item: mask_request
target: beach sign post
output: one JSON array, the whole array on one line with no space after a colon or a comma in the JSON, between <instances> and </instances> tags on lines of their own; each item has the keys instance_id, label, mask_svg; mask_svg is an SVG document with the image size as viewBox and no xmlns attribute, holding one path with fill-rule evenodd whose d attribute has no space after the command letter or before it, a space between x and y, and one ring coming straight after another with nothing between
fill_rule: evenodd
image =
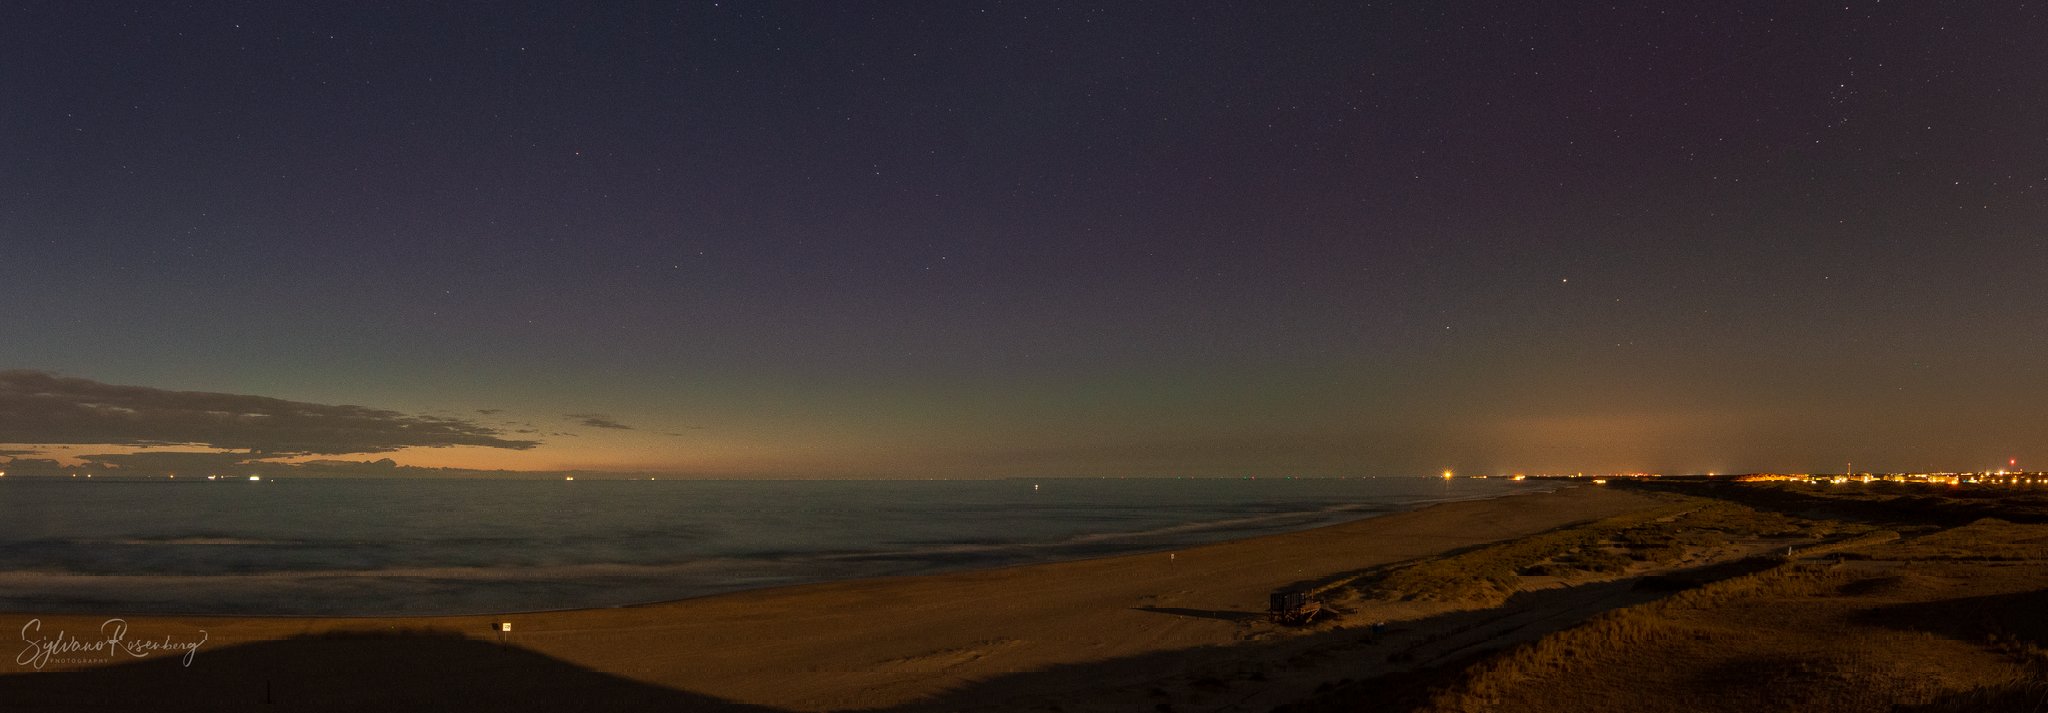
<instances>
[{"instance_id":1,"label":"beach sign post","mask_svg":"<svg viewBox=\"0 0 2048 713\"><path fill-rule=\"evenodd\" d=\"M512 630L512 623L508 621L499 621L493 623L493 629L497 632L499 643L504 643L505 638L505 634Z\"/></svg>"}]
</instances>

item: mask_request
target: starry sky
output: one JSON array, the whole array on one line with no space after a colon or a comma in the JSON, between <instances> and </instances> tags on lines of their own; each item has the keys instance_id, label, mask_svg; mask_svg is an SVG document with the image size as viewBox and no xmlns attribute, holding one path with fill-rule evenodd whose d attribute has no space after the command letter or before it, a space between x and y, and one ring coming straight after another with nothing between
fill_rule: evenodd
<instances>
[{"instance_id":1,"label":"starry sky","mask_svg":"<svg viewBox=\"0 0 2048 713\"><path fill-rule=\"evenodd\" d=\"M2048 292L2048 20L2038 2L1476 2L204 2L0 2L0 370L0 457L137 466L159 459L373 460L432 467L643 471L707 476L1332 475L1594 471L1914 470L2048 464Z\"/></svg>"}]
</instances>

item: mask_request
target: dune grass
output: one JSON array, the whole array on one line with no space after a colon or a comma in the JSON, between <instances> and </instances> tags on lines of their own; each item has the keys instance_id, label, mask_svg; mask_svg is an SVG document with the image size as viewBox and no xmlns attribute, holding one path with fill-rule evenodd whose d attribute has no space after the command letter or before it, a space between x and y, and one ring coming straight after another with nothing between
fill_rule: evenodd
<instances>
[{"instance_id":1,"label":"dune grass","mask_svg":"<svg viewBox=\"0 0 2048 713\"><path fill-rule=\"evenodd\" d=\"M1590 679L1608 678L1603 687L1614 688L1619 667L1648 650L1747 649L1757 654L1773 649L1754 638L1713 624L1717 610L1740 603L1784 602L1806 598L1833 597L1858 575L1836 567L1788 563L1766 571L1717 582L1645 604L1604 613L1583 624L1509 650L1467 670L1460 680L1436 694L1421 710L1433 713L1470 713L1511 710L1533 690L1552 690L1551 699L1572 699L1554 693ZM1931 705L1958 694L1953 684L1892 660L1891 652L1934 649L1944 639L1928 632L1882 632L1854 636L1855 644L1818 653L1787 653L1774 659L1757 656L1751 680L1779 683L1720 689L1722 708L1738 697L1767 710L1840 711L1890 710L1894 704ZM2014 661L1991 673L1996 682L1985 691L2025 681L2031 667ZM1586 710L1600 709L1596 698L1584 702ZM1689 657L1673 657L1672 665L1681 666Z\"/></svg>"},{"instance_id":2,"label":"dune grass","mask_svg":"<svg viewBox=\"0 0 2048 713\"><path fill-rule=\"evenodd\" d=\"M1418 711L1441 713L1517 710L1741 711L1792 710L1827 712L2034 710L2048 698L2048 656L2033 634L1966 633L1982 626L1958 623L1950 609L1938 609L1942 627L1881 612L1885 601L1977 593L1984 570L1926 569L1840 566L1810 561L1817 556L1880 560L1999 558L2001 586L2025 588L2039 574L2004 564L2048 549L2048 527L1986 520L1906 540L1897 532L1849 522L1810 524L1797 531L1827 537L1818 544L1797 548L1793 559L1763 571L1714 582L1636 606L1605 612L1579 625L1496 654L1449 677ZM1965 604L1958 608L1982 612L1985 606Z\"/></svg>"},{"instance_id":3,"label":"dune grass","mask_svg":"<svg viewBox=\"0 0 2048 713\"><path fill-rule=\"evenodd\" d=\"M1552 531L1529 537L1391 568L1361 578L1353 584L1359 595L1373 599L1440 602L1482 606L1498 605L1520 590L1524 577L1555 577L1570 581L1617 576L1643 565L1668 565L1704 550L1728 547L1743 539L1816 537L1835 534L1837 526L1756 510L1731 503L1687 497L1671 505Z\"/></svg>"},{"instance_id":4,"label":"dune grass","mask_svg":"<svg viewBox=\"0 0 2048 713\"><path fill-rule=\"evenodd\" d=\"M1901 559L1934 560L2006 561L2011 562L2048 561L2048 524L2020 524L1987 517L1960 527L1951 528L1907 540L1885 551L1882 555Z\"/></svg>"},{"instance_id":5,"label":"dune grass","mask_svg":"<svg viewBox=\"0 0 2048 713\"><path fill-rule=\"evenodd\" d=\"M1671 506L1640 517L1599 521L1415 564L1359 580L1358 591L1383 597L1487 604L1500 601L1534 575L1553 574L1567 583L1597 577L1619 557L1633 562L1632 574L1662 564L1666 573L1643 579L1632 589L1636 605L1606 611L1564 629L1489 653L1483 644L1432 659L1430 663L1345 682L1282 709L1299 713L1370 710L1476 713L1480 711L1735 713L1787 710L1820 713L1960 713L1964 711L2048 711L2048 570L2048 497L2022 491L2005 500L1981 491L1950 497L1926 489L1759 486L1754 493L1723 483L1708 483ZM1683 489L1662 482L1654 489L1671 494Z\"/></svg>"}]
</instances>

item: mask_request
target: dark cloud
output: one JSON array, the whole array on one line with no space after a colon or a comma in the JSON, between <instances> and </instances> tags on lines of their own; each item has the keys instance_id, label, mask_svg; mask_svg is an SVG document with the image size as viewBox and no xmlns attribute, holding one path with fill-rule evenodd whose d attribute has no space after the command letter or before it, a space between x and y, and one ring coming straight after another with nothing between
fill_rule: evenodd
<instances>
[{"instance_id":1,"label":"dark cloud","mask_svg":"<svg viewBox=\"0 0 2048 713\"><path fill-rule=\"evenodd\" d=\"M122 386L28 370L0 370L0 432L9 443L31 444L193 445L250 452L249 457L312 454L376 453L410 447L477 446L523 450L538 446L538 441L503 439L499 430L461 419L408 414L359 406L317 404L246 395L176 391L137 386Z\"/></svg>"},{"instance_id":2,"label":"dark cloud","mask_svg":"<svg viewBox=\"0 0 2048 713\"><path fill-rule=\"evenodd\" d=\"M33 455L41 453L41 451L31 450L22 450L0 449L0 457L6 457L26 455Z\"/></svg>"},{"instance_id":3,"label":"dark cloud","mask_svg":"<svg viewBox=\"0 0 2048 713\"><path fill-rule=\"evenodd\" d=\"M61 475L70 471L58 461L50 459L37 459L15 458L0 464L0 469L15 475Z\"/></svg>"},{"instance_id":4,"label":"dark cloud","mask_svg":"<svg viewBox=\"0 0 2048 713\"><path fill-rule=\"evenodd\" d=\"M438 478L465 477L559 477L549 472L528 472L458 468L435 468L401 465L386 457L375 461L317 460L300 463L252 463L251 471L260 471L269 476L288 477L433 477Z\"/></svg>"},{"instance_id":5,"label":"dark cloud","mask_svg":"<svg viewBox=\"0 0 2048 713\"><path fill-rule=\"evenodd\" d=\"M126 454L81 455L77 457L93 468L115 471L136 471L154 473L204 473L226 470L252 462L258 455L251 453L230 453L175 451L145 451Z\"/></svg>"},{"instance_id":6,"label":"dark cloud","mask_svg":"<svg viewBox=\"0 0 2048 713\"><path fill-rule=\"evenodd\" d=\"M497 409L494 408L490 409L476 409L475 413L482 415L495 415L503 412L503 409Z\"/></svg>"},{"instance_id":7,"label":"dark cloud","mask_svg":"<svg viewBox=\"0 0 2048 713\"><path fill-rule=\"evenodd\" d=\"M601 414L566 414L567 418L576 419L583 425L599 428L622 430L633 430L633 427L608 418Z\"/></svg>"}]
</instances>

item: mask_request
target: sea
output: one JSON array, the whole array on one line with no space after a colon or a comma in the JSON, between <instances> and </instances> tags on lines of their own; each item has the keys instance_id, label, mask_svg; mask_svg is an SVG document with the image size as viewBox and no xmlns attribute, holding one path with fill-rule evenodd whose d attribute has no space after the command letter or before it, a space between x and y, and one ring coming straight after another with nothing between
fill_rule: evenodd
<instances>
[{"instance_id":1,"label":"sea","mask_svg":"<svg viewBox=\"0 0 2048 713\"><path fill-rule=\"evenodd\" d=\"M1555 483L1471 478L1361 477L1357 478L1134 478L1011 480L580 480L576 481L339 479L145 480L0 478L0 610L41 612L356 616L496 613L617 606L820 581L923 574L1177 549L1218 541L1317 527L1453 500L1479 499L1554 488Z\"/></svg>"}]
</instances>

